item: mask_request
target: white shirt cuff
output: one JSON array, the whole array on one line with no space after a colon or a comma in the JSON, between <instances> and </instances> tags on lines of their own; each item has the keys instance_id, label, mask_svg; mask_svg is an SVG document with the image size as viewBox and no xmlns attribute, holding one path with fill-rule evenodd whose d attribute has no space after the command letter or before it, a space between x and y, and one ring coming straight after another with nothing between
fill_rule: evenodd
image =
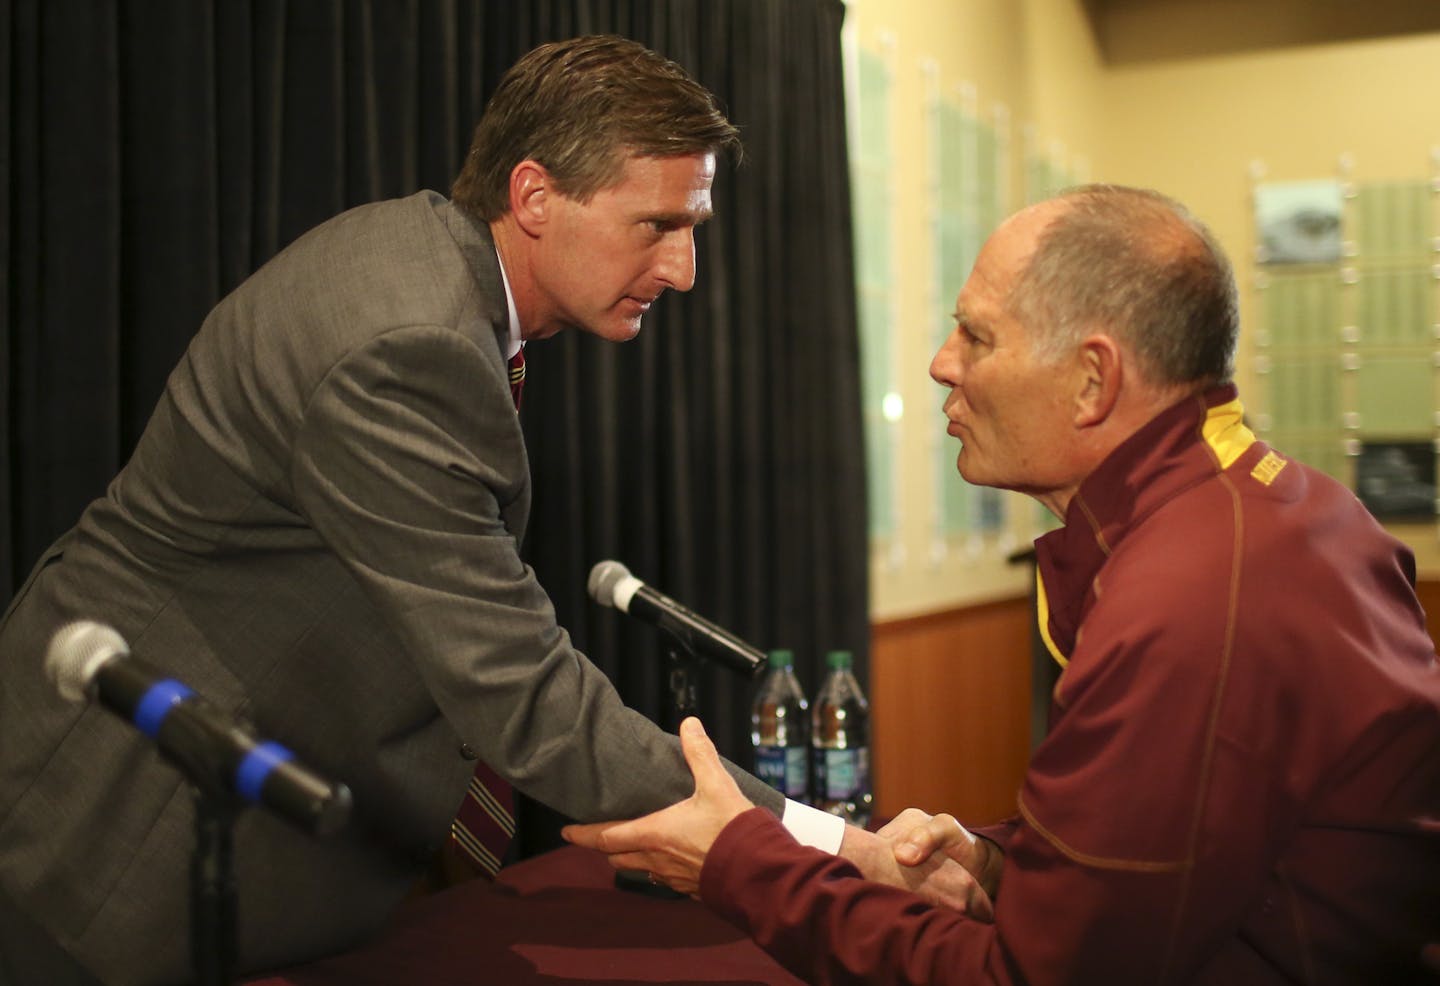
<instances>
[{"instance_id":1,"label":"white shirt cuff","mask_svg":"<svg viewBox=\"0 0 1440 986\"><path fill-rule=\"evenodd\" d=\"M782 824L797 841L804 845L811 846L836 855L840 848L846 823L842 817L792 800L787 799L782 817Z\"/></svg>"}]
</instances>

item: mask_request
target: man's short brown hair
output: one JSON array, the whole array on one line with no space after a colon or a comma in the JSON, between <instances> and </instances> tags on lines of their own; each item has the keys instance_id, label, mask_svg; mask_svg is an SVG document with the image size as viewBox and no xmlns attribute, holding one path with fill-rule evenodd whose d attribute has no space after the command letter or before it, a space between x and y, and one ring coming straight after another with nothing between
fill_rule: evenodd
<instances>
[{"instance_id":1,"label":"man's short brown hair","mask_svg":"<svg viewBox=\"0 0 1440 986\"><path fill-rule=\"evenodd\" d=\"M609 35L583 37L539 46L522 57L502 78L477 126L464 164L450 194L459 207L487 222L509 211L509 177L515 166L528 158L546 167L563 195L582 201L618 181L628 155L667 157L739 149L738 131L719 110L713 96L678 65L629 39Z\"/></svg>"}]
</instances>

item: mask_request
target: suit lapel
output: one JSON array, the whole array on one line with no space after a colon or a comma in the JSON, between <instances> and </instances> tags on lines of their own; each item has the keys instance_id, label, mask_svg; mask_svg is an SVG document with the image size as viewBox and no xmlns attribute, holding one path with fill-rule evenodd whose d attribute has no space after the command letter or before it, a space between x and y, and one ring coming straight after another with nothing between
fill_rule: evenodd
<instances>
[{"instance_id":1,"label":"suit lapel","mask_svg":"<svg viewBox=\"0 0 1440 986\"><path fill-rule=\"evenodd\" d=\"M460 332L475 333L477 343L494 355L500 376L506 382L505 399L510 401L508 364L505 356L509 346L510 331L504 285L494 244L487 224L468 215L447 200L442 200L435 208L460 250L472 274L475 289L467 299L459 326ZM521 495L500 508L507 526L515 534L517 543L521 541L528 522L530 487L527 481ZM528 456L522 456L519 466L528 475Z\"/></svg>"}]
</instances>

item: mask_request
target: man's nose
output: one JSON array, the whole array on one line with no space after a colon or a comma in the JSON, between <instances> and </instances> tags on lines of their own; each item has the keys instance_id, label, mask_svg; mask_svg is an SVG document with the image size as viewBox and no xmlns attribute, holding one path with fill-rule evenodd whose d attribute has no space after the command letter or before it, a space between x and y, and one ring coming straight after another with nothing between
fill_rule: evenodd
<instances>
[{"instance_id":1,"label":"man's nose","mask_svg":"<svg viewBox=\"0 0 1440 986\"><path fill-rule=\"evenodd\" d=\"M695 281L695 245L692 227L669 231L660 245L655 271L656 277L669 287L682 292L690 291Z\"/></svg>"},{"instance_id":2,"label":"man's nose","mask_svg":"<svg viewBox=\"0 0 1440 986\"><path fill-rule=\"evenodd\" d=\"M959 348L959 330L957 329L950 334L932 359L929 369L929 374L936 383L946 387L954 387L958 382L960 363L958 356Z\"/></svg>"}]
</instances>

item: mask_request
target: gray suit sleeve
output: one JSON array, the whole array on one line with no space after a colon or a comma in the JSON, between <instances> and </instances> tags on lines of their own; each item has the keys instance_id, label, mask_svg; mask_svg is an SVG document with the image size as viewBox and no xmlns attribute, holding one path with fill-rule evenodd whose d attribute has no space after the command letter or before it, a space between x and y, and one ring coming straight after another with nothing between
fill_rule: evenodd
<instances>
[{"instance_id":1,"label":"gray suit sleeve","mask_svg":"<svg viewBox=\"0 0 1440 986\"><path fill-rule=\"evenodd\" d=\"M519 532L507 529L502 508L528 492L528 470L522 436L499 365L471 341L445 327L416 326L387 332L334 367L312 395L297 438L290 476L296 501L309 522L346 565L396 632L443 714L466 742L519 789L577 820L605 820L649 812L689 796L694 786L674 738L622 704L608 679L574 648L532 572L518 557ZM732 769L747 796L778 814L783 800L744 771Z\"/></svg>"}]
</instances>

